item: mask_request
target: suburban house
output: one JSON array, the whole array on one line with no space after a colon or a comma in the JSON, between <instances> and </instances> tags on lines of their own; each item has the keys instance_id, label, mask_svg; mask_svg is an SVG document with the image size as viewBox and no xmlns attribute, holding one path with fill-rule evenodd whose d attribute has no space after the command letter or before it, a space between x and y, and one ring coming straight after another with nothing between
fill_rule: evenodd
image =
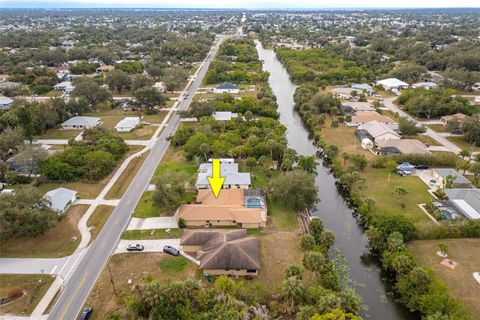
<instances>
[{"instance_id":1,"label":"suburban house","mask_svg":"<svg viewBox=\"0 0 480 320\"><path fill-rule=\"evenodd\" d=\"M429 82L421 82L410 85L413 87L411 88L423 88L429 90L438 87L438 85L437 83L428 81Z\"/></svg>"},{"instance_id":2,"label":"suburban house","mask_svg":"<svg viewBox=\"0 0 480 320\"><path fill-rule=\"evenodd\" d=\"M448 126L449 123L454 122L461 122L465 121L468 117L468 116L462 113L456 113L456 114L444 116L440 118L440 119L444 126Z\"/></svg>"},{"instance_id":3,"label":"suburban house","mask_svg":"<svg viewBox=\"0 0 480 320\"><path fill-rule=\"evenodd\" d=\"M125 118L118 122L116 126L115 125L115 130L118 132L129 132L133 131L136 127L140 125L140 118L138 117L125 117Z\"/></svg>"},{"instance_id":4,"label":"suburban house","mask_svg":"<svg viewBox=\"0 0 480 320\"><path fill-rule=\"evenodd\" d=\"M233 189L221 190L217 198L213 194L210 189L201 189L198 193L195 203L191 204L184 204L179 207L176 216L183 219L188 227L221 226L225 227L252 228L256 229L265 227L267 219L267 211L265 197L260 191L256 191L240 189Z\"/></svg>"},{"instance_id":5,"label":"suburban house","mask_svg":"<svg viewBox=\"0 0 480 320\"><path fill-rule=\"evenodd\" d=\"M427 147L427 146L418 140L414 139L391 139L387 140L378 140L377 144L383 154L387 155L402 154L430 154L430 152Z\"/></svg>"},{"instance_id":6,"label":"suburban house","mask_svg":"<svg viewBox=\"0 0 480 320\"><path fill-rule=\"evenodd\" d=\"M13 102L13 99L4 96L0 96L0 110L4 110L9 109Z\"/></svg>"},{"instance_id":7,"label":"suburban house","mask_svg":"<svg viewBox=\"0 0 480 320\"><path fill-rule=\"evenodd\" d=\"M355 90L360 93L365 93L369 95L372 95L374 92L373 88L368 84L366 83L359 84L355 83L354 82L351 86L352 89Z\"/></svg>"},{"instance_id":8,"label":"suburban house","mask_svg":"<svg viewBox=\"0 0 480 320\"><path fill-rule=\"evenodd\" d=\"M205 275L211 275L215 276L219 275L238 276L257 276L260 269L260 260L259 241L257 237L248 237L246 230L224 230L218 229L216 230L185 230L180 241L181 249L185 252L194 253L200 262L200 267Z\"/></svg>"},{"instance_id":9,"label":"suburban house","mask_svg":"<svg viewBox=\"0 0 480 320\"><path fill-rule=\"evenodd\" d=\"M358 111L360 112L355 112L355 115L353 115L351 120L348 124L348 126L358 126L366 124L373 121L385 124L389 124L392 125L396 123L391 119L387 117L383 116L378 113L374 111Z\"/></svg>"},{"instance_id":10,"label":"suburban house","mask_svg":"<svg viewBox=\"0 0 480 320\"><path fill-rule=\"evenodd\" d=\"M71 81L64 81L53 86L55 90L60 90L66 93L70 93L74 90L74 86L72 85Z\"/></svg>"},{"instance_id":11,"label":"suburban house","mask_svg":"<svg viewBox=\"0 0 480 320\"><path fill-rule=\"evenodd\" d=\"M67 211L70 206L74 203L77 198L77 193L76 191L64 188L58 188L48 192L44 195L44 199L48 200L50 208L55 211L59 213L63 213Z\"/></svg>"},{"instance_id":12,"label":"suburban house","mask_svg":"<svg viewBox=\"0 0 480 320\"><path fill-rule=\"evenodd\" d=\"M223 121L227 121L232 119L238 117L238 115L237 113L233 113L229 111L217 111L212 114L212 116L216 119L214 120Z\"/></svg>"},{"instance_id":13,"label":"suburban house","mask_svg":"<svg viewBox=\"0 0 480 320\"><path fill-rule=\"evenodd\" d=\"M402 89L408 88L408 83L406 83L398 79L394 78L387 78L389 79L385 79L376 81L376 84L379 85L383 86L386 90L394 91L398 91Z\"/></svg>"},{"instance_id":14,"label":"suburban house","mask_svg":"<svg viewBox=\"0 0 480 320\"><path fill-rule=\"evenodd\" d=\"M230 162L222 162L220 166L221 168L221 176L225 178L223 189L237 188L248 189L251 185L251 178L250 173L246 173L238 172L238 164L233 162L233 160ZM199 165L198 173L196 183L196 189L208 189L209 187L208 177L212 177L212 163L203 163Z\"/></svg>"},{"instance_id":15,"label":"suburban house","mask_svg":"<svg viewBox=\"0 0 480 320\"><path fill-rule=\"evenodd\" d=\"M114 66L108 65L104 65L106 66L101 66L97 68L96 67L96 72L97 74L110 72L114 70L115 68Z\"/></svg>"},{"instance_id":16,"label":"suburban house","mask_svg":"<svg viewBox=\"0 0 480 320\"><path fill-rule=\"evenodd\" d=\"M225 82L220 84L212 91L215 93L225 93L238 94L240 91L239 85L238 87L237 85L227 82Z\"/></svg>"},{"instance_id":17,"label":"suburban house","mask_svg":"<svg viewBox=\"0 0 480 320\"><path fill-rule=\"evenodd\" d=\"M153 86L155 88L159 91L163 93L164 92L166 91L166 86L164 82L155 82Z\"/></svg>"},{"instance_id":18,"label":"suburban house","mask_svg":"<svg viewBox=\"0 0 480 320\"><path fill-rule=\"evenodd\" d=\"M334 88L329 91L334 97L346 100L350 99L351 97L352 92L355 91L354 89L346 87L337 87L335 88Z\"/></svg>"},{"instance_id":19,"label":"suburban house","mask_svg":"<svg viewBox=\"0 0 480 320\"><path fill-rule=\"evenodd\" d=\"M366 102L346 101L341 103L342 104L340 108L343 113L348 114L355 115L357 111L358 112L366 111L370 111L374 112L376 110L375 109L370 103Z\"/></svg>"},{"instance_id":20,"label":"suburban house","mask_svg":"<svg viewBox=\"0 0 480 320\"><path fill-rule=\"evenodd\" d=\"M447 177L453 177L453 182L450 188L457 189L470 189L474 187L471 181L454 169L448 168L436 168L432 170L432 176L437 179L440 185L445 186L447 181Z\"/></svg>"},{"instance_id":21,"label":"suburban house","mask_svg":"<svg viewBox=\"0 0 480 320\"><path fill-rule=\"evenodd\" d=\"M458 213L467 218L471 220L480 219L480 189L463 189L443 189L448 198L447 204Z\"/></svg>"},{"instance_id":22,"label":"suburban house","mask_svg":"<svg viewBox=\"0 0 480 320\"><path fill-rule=\"evenodd\" d=\"M359 126L355 133L355 134L362 142L366 137L377 144L382 140L400 139L400 135L387 125L381 122L376 121L372 121L360 126Z\"/></svg>"},{"instance_id":23,"label":"suburban house","mask_svg":"<svg viewBox=\"0 0 480 320\"><path fill-rule=\"evenodd\" d=\"M63 130L82 130L95 127L101 125L101 118L96 117L80 116L76 116L69 119L63 123L61 125Z\"/></svg>"}]
</instances>

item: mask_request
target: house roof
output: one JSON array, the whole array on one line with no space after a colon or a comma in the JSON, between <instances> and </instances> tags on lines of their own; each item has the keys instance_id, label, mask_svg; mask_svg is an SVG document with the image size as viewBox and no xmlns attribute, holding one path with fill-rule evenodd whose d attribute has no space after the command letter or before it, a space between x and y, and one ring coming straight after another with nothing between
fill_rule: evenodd
<instances>
[{"instance_id":1,"label":"house roof","mask_svg":"<svg viewBox=\"0 0 480 320\"><path fill-rule=\"evenodd\" d=\"M408 86L408 84L398 79L394 78L389 78L385 79L376 81L376 83L387 87L399 87Z\"/></svg>"},{"instance_id":2,"label":"house roof","mask_svg":"<svg viewBox=\"0 0 480 320\"><path fill-rule=\"evenodd\" d=\"M75 87L73 86L71 81L64 81L59 83L53 86L56 88L71 88Z\"/></svg>"},{"instance_id":3,"label":"house roof","mask_svg":"<svg viewBox=\"0 0 480 320\"><path fill-rule=\"evenodd\" d=\"M342 102L342 106L346 106L351 107L352 110L360 112L361 111L370 111L374 112L375 110L375 108L368 102L362 102L348 101L344 101L346 102Z\"/></svg>"},{"instance_id":4,"label":"house roof","mask_svg":"<svg viewBox=\"0 0 480 320\"><path fill-rule=\"evenodd\" d=\"M366 90L367 92L372 91L373 91L373 89L369 84L365 83L360 84L354 83L353 83L351 87L356 90L362 90L360 91Z\"/></svg>"},{"instance_id":5,"label":"house roof","mask_svg":"<svg viewBox=\"0 0 480 320\"><path fill-rule=\"evenodd\" d=\"M216 120L221 121L227 121L237 117L238 115L237 113L233 113L228 111L216 111L218 112L214 112L212 115Z\"/></svg>"},{"instance_id":6,"label":"house roof","mask_svg":"<svg viewBox=\"0 0 480 320\"><path fill-rule=\"evenodd\" d=\"M75 116L62 123L62 126L74 126L72 125L81 126L91 126L95 125L102 120L101 119L101 118L96 117L80 116Z\"/></svg>"},{"instance_id":7,"label":"house roof","mask_svg":"<svg viewBox=\"0 0 480 320\"><path fill-rule=\"evenodd\" d=\"M464 214L471 219L480 219L480 189L442 189L448 197L451 203Z\"/></svg>"},{"instance_id":8,"label":"house roof","mask_svg":"<svg viewBox=\"0 0 480 320\"><path fill-rule=\"evenodd\" d=\"M430 81L428 82L421 82L412 84L412 87L415 88L423 87L424 88L434 88L438 86L435 82L430 82Z\"/></svg>"},{"instance_id":9,"label":"house roof","mask_svg":"<svg viewBox=\"0 0 480 320\"><path fill-rule=\"evenodd\" d=\"M135 128L140 122L140 118L138 117L125 117L125 118L118 122L115 128Z\"/></svg>"},{"instance_id":10,"label":"house roof","mask_svg":"<svg viewBox=\"0 0 480 320\"><path fill-rule=\"evenodd\" d=\"M223 221L234 221L238 223L254 224L258 223L259 224L265 222L263 211L255 208L244 208L243 206L235 205L215 205L193 204L185 204L180 206L178 213L178 217L188 221L214 221L218 220ZM223 189L220 194L224 191Z\"/></svg>"},{"instance_id":11,"label":"house roof","mask_svg":"<svg viewBox=\"0 0 480 320\"><path fill-rule=\"evenodd\" d=\"M115 69L115 67L110 65L104 65L106 66L101 66L96 68L96 70L105 71L110 71Z\"/></svg>"},{"instance_id":12,"label":"house roof","mask_svg":"<svg viewBox=\"0 0 480 320\"><path fill-rule=\"evenodd\" d=\"M382 148L396 148L400 153L405 154L430 154L430 152L424 144L418 140L414 139L391 139L389 140L382 140L377 142L378 146Z\"/></svg>"},{"instance_id":13,"label":"house roof","mask_svg":"<svg viewBox=\"0 0 480 320\"><path fill-rule=\"evenodd\" d=\"M76 198L77 192L73 190L67 189L62 187L50 191L45 194L44 197L46 199L50 202L50 208L56 211L62 211L72 199L72 198Z\"/></svg>"},{"instance_id":14,"label":"house roof","mask_svg":"<svg viewBox=\"0 0 480 320\"><path fill-rule=\"evenodd\" d=\"M202 246L202 250L198 253L197 257L200 261L200 268L205 269L239 269L256 270L260 269L259 241L258 238L246 236L246 230L186 230L183 235L180 243L182 246L189 245L197 245Z\"/></svg>"},{"instance_id":15,"label":"house roof","mask_svg":"<svg viewBox=\"0 0 480 320\"><path fill-rule=\"evenodd\" d=\"M357 123L362 123L376 121L388 123L394 123L392 122L394 121L387 117L383 116L378 113L374 111L359 111L353 116L352 117L352 122Z\"/></svg>"},{"instance_id":16,"label":"house roof","mask_svg":"<svg viewBox=\"0 0 480 320\"><path fill-rule=\"evenodd\" d=\"M457 114L443 116L442 115L441 120L448 121L460 121L464 120L469 117L468 116L462 113L455 113Z\"/></svg>"},{"instance_id":17,"label":"house roof","mask_svg":"<svg viewBox=\"0 0 480 320\"><path fill-rule=\"evenodd\" d=\"M13 103L13 99L9 98L10 97L0 96L0 105L8 105L12 103Z\"/></svg>"},{"instance_id":18,"label":"house roof","mask_svg":"<svg viewBox=\"0 0 480 320\"><path fill-rule=\"evenodd\" d=\"M445 179L447 176L451 176L455 177L454 183L471 184L471 181L469 180L461 174L456 170L451 168L435 168L437 169L433 169L438 175Z\"/></svg>"},{"instance_id":19,"label":"house roof","mask_svg":"<svg viewBox=\"0 0 480 320\"><path fill-rule=\"evenodd\" d=\"M237 85L227 82L226 82L219 84L217 87L217 89L221 89L226 90L228 89L233 90L237 89L238 91L239 87Z\"/></svg>"},{"instance_id":20,"label":"house roof","mask_svg":"<svg viewBox=\"0 0 480 320\"><path fill-rule=\"evenodd\" d=\"M384 135L389 134L397 136L399 140L400 139L400 135L384 123L376 121L371 121L359 126L358 130L363 130L369 134L374 139Z\"/></svg>"},{"instance_id":21,"label":"house roof","mask_svg":"<svg viewBox=\"0 0 480 320\"><path fill-rule=\"evenodd\" d=\"M199 189L196 200L198 204L209 205L214 205L218 206L223 205L228 205L232 206L233 205L239 206L243 204L244 198L244 189L222 189L217 198L214 196L210 189Z\"/></svg>"},{"instance_id":22,"label":"house roof","mask_svg":"<svg viewBox=\"0 0 480 320\"><path fill-rule=\"evenodd\" d=\"M244 173L238 172L238 164L234 163L221 163L221 176L226 178L223 184L232 185L251 185L251 180L250 173ZM196 184L199 185L208 185L208 177L212 176L212 163L202 163L199 168L198 173Z\"/></svg>"}]
</instances>

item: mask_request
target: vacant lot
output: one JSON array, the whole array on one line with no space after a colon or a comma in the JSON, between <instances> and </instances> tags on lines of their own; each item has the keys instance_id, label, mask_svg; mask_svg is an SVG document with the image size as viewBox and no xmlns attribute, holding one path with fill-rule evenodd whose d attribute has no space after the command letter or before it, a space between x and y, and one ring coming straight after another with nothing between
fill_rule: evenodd
<instances>
[{"instance_id":1,"label":"vacant lot","mask_svg":"<svg viewBox=\"0 0 480 320\"><path fill-rule=\"evenodd\" d=\"M321 132L321 138L329 144L335 144L339 149L340 153L344 152L363 155L368 159L372 159L374 157L372 153L366 150L361 147L361 142L356 138L355 133L356 128L352 127L348 127L344 124L340 124L340 126L336 128L331 128L331 119L329 118L325 121L325 125Z\"/></svg>"},{"instance_id":2,"label":"vacant lot","mask_svg":"<svg viewBox=\"0 0 480 320\"><path fill-rule=\"evenodd\" d=\"M66 139L67 140L75 138L75 137L83 131L79 130L62 130L60 126L56 128L48 130L45 134L39 137L39 139L57 139L62 140Z\"/></svg>"},{"instance_id":3,"label":"vacant lot","mask_svg":"<svg viewBox=\"0 0 480 320\"><path fill-rule=\"evenodd\" d=\"M109 265L117 293L117 297L114 296L113 289L109 273L107 268L104 269L96 283L85 305L94 309L91 319L108 319L109 313L117 309L121 308L121 303L124 298L132 295L132 290L136 284L138 284L142 278L150 278L155 279L161 282L167 282L185 280L190 278L194 278L197 267L192 263L182 257L172 257L162 253L137 253L135 254L127 254L113 255L109 262Z\"/></svg>"},{"instance_id":4,"label":"vacant lot","mask_svg":"<svg viewBox=\"0 0 480 320\"><path fill-rule=\"evenodd\" d=\"M462 136L453 136L449 137L446 137L447 139L455 144L460 148L462 149L466 149L471 150L473 144L465 140L466 139ZM480 151L480 146L477 145L474 149L474 151Z\"/></svg>"},{"instance_id":5,"label":"vacant lot","mask_svg":"<svg viewBox=\"0 0 480 320\"><path fill-rule=\"evenodd\" d=\"M268 206L268 214L271 220L273 225L272 227L276 230L289 230L293 231L298 229L297 213L293 209L289 208L278 202L269 201Z\"/></svg>"},{"instance_id":6,"label":"vacant lot","mask_svg":"<svg viewBox=\"0 0 480 320\"><path fill-rule=\"evenodd\" d=\"M447 128L444 125L440 124L433 124L425 126L435 131L440 132L448 132Z\"/></svg>"},{"instance_id":7,"label":"vacant lot","mask_svg":"<svg viewBox=\"0 0 480 320\"><path fill-rule=\"evenodd\" d=\"M463 303L470 312L472 319L479 319L480 311L480 305L478 302L480 295L480 286L472 276L473 272L480 272L480 239L445 239L441 240L429 240L415 241L409 244L409 246L417 262L421 265L429 268L434 271L435 277L441 280L448 288L451 295ZM449 258L458 263L458 266L452 270L440 264L442 258L436 255L436 252L440 243L447 245L448 249Z\"/></svg>"},{"instance_id":8,"label":"vacant lot","mask_svg":"<svg viewBox=\"0 0 480 320\"><path fill-rule=\"evenodd\" d=\"M160 164L157 168L152 179L152 183L155 183L157 177L162 174L166 172L168 173L173 172L185 172L192 180L194 182L197 170L197 166L193 163L188 161L185 157L182 150L178 148L170 146L164 156Z\"/></svg>"},{"instance_id":9,"label":"vacant lot","mask_svg":"<svg viewBox=\"0 0 480 320\"><path fill-rule=\"evenodd\" d=\"M102 205L98 206L90 217L87 222L87 227L92 228L91 231L91 237L92 235L91 241L95 240L95 239L102 229L104 225L110 216L114 209L114 207L110 206L109 206Z\"/></svg>"},{"instance_id":10,"label":"vacant lot","mask_svg":"<svg viewBox=\"0 0 480 320\"><path fill-rule=\"evenodd\" d=\"M151 139L156 130L160 127L156 126L150 125L144 125L146 126L142 126L138 127L131 132L118 132L117 134L125 140L147 140Z\"/></svg>"},{"instance_id":11,"label":"vacant lot","mask_svg":"<svg viewBox=\"0 0 480 320\"><path fill-rule=\"evenodd\" d=\"M427 187L423 181L418 177L414 176L401 176L394 174L388 174L387 170L383 169L367 168L363 174L366 179L366 187L364 191L365 196L374 200L377 208L376 212L380 214L400 214L409 218L417 224L429 224L433 223L416 204L423 203L433 200L433 198L427 191ZM397 187L402 187L407 190L407 194L399 198L395 191ZM402 203L405 206L402 208Z\"/></svg>"},{"instance_id":12,"label":"vacant lot","mask_svg":"<svg viewBox=\"0 0 480 320\"><path fill-rule=\"evenodd\" d=\"M88 205L75 205L70 207L65 216L56 226L50 229L43 234L33 238L25 237L19 238L15 238L5 241L0 244L0 256L12 258L17 257L44 258L53 258L66 256L72 254L77 247L80 241L80 234L77 228L78 222L88 208ZM78 238L73 242L73 237Z\"/></svg>"},{"instance_id":13,"label":"vacant lot","mask_svg":"<svg viewBox=\"0 0 480 320\"><path fill-rule=\"evenodd\" d=\"M441 144L439 143L434 139L429 136L425 135L418 135L414 136L407 137L409 136L403 137L406 139L414 139L418 140L426 145L431 146L441 146Z\"/></svg>"},{"instance_id":14,"label":"vacant lot","mask_svg":"<svg viewBox=\"0 0 480 320\"><path fill-rule=\"evenodd\" d=\"M118 199L122 197L125 192L138 171L147 157L150 151L148 151L133 159L132 159L121 175L112 187L107 194L105 198L108 199Z\"/></svg>"},{"instance_id":15,"label":"vacant lot","mask_svg":"<svg viewBox=\"0 0 480 320\"><path fill-rule=\"evenodd\" d=\"M5 297L12 288L19 288L23 290L25 294L17 300L4 306L0 306L0 315L6 315L6 314L22 316L26 316L30 315L53 281L53 277L45 275L10 275L2 274L0 277L0 297Z\"/></svg>"}]
</instances>

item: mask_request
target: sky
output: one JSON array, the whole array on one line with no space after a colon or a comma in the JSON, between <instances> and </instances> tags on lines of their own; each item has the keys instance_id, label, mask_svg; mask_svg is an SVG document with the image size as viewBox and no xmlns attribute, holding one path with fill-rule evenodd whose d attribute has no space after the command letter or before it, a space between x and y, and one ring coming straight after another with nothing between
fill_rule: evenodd
<instances>
[{"instance_id":1,"label":"sky","mask_svg":"<svg viewBox=\"0 0 480 320\"><path fill-rule=\"evenodd\" d=\"M215 0L115 0L65 0L61 1L57 0L0 0L0 8L14 7L23 8L55 8L96 7L112 7L119 8L123 7L150 8L248 8L256 9L261 8L315 8L319 9L332 8L437 8L460 7L480 7L480 0L408 0L396 1L374 0L298 0L294 1L290 0L225 0L221 1Z\"/></svg>"}]
</instances>

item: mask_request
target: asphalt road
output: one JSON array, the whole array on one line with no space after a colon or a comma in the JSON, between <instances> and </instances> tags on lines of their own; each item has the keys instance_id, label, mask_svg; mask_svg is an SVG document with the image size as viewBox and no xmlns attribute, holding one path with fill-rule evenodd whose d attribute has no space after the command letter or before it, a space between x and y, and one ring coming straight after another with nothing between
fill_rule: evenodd
<instances>
[{"instance_id":1,"label":"asphalt road","mask_svg":"<svg viewBox=\"0 0 480 320\"><path fill-rule=\"evenodd\" d=\"M72 320L77 318L88 296L107 261L117 247L122 233L129 223L132 214L141 196L147 189L154 172L170 144L165 138L176 131L180 123L180 117L178 113L173 113L169 123L155 142L148 157L130 184L119 204L112 213L99 235L91 245L86 253L68 279L65 279L66 284L57 302L49 315L48 319L59 319ZM210 63L218 50L221 41L216 41L210 52L201 66L194 81L186 89L187 96L184 100L184 95L180 96L178 107L181 110L186 110L191 102L194 94L198 89L208 69Z\"/></svg>"}]
</instances>

